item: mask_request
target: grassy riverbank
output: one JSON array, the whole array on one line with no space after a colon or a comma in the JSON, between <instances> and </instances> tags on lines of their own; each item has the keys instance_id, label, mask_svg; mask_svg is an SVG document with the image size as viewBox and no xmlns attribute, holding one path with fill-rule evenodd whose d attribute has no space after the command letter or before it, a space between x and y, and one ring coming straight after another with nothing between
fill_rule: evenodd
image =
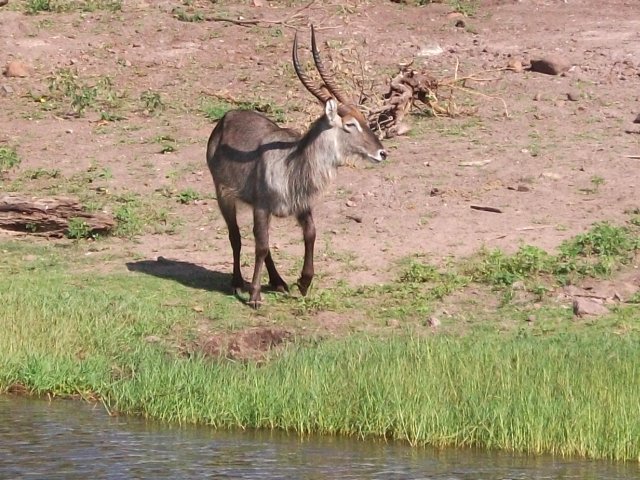
<instances>
[{"instance_id":1,"label":"grassy riverbank","mask_svg":"<svg viewBox=\"0 0 640 480\"><path fill-rule=\"evenodd\" d=\"M2 370L0 383L24 382L33 391L101 396L110 409L178 422L203 422L219 427L281 428L304 433L316 432L364 437L377 436L407 440L412 444L472 446L539 453L544 452L602 458L638 460L640 431L637 393L640 389L640 369L637 362L640 339L583 335L566 335L554 338L436 337L429 339L402 337L375 340L355 337L306 348L298 348L265 365L210 362L201 358L173 359L150 347L121 355L115 362L113 357L95 354L81 361L72 355L23 354L13 358Z\"/></svg>"},{"instance_id":2,"label":"grassy riverbank","mask_svg":"<svg viewBox=\"0 0 640 480\"><path fill-rule=\"evenodd\" d=\"M157 276L101 270L84 243L36 246L21 242L2 243L4 259L0 286L0 392L18 389L37 394L69 395L102 401L109 410L178 422L202 422L218 427L270 428L406 440L414 445L462 446L640 461L640 314L637 303L622 305L596 321L574 321L569 308L540 297L536 306L515 306L506 288L517 281L525 283L517 288L534 294L562 276L599 265L602 259L580 255L551 257L543 252L523 249L513 256L483 253L473 261L443 272L413 260L403 267L397 281L373 288L350 289L342 284L314 293L308 300L270 295L268 306L257 314L230 296ZM255 325L287 327L293 341L255 362L213 357L199 347L198 337L222 330L229 335ZM425 325L424 314L434 310L445 295L460 294L471 284L480 289L483 277L501 305L488 308L468 301L436 331ZM310 333L306 328L318 313L330 311L353 320L352 331ZM636 248L635 244L616 254L609 252L606 264L614 271ZM535 309L536 322L524 322Z\"/></svg>"}]
</instances>

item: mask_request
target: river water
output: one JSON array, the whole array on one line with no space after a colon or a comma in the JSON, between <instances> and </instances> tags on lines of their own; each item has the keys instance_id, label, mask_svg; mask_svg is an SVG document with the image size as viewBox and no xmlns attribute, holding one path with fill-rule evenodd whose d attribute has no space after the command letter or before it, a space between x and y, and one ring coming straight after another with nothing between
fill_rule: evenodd
<instances>
[{"instance_id":1,"label":"river water","mask_svg":"<svg viewBox=\"0 0 640 480\"><path fill-rule=\"evenodd\" d=\"M167 425L129 417L109 417L102 408L77 401L47 401L0 395L0 479L267 479L405 479L474 480L574 479L587 480L615 479L636 480L640 478L640 466L636 463L615 463L527 456L453 449L441 450L414 448L398 443L367 442L331 437L318 437L303 439L284 433L260 432L222 432L206 427L184 427Z\"/></svg>"}]
</instances>

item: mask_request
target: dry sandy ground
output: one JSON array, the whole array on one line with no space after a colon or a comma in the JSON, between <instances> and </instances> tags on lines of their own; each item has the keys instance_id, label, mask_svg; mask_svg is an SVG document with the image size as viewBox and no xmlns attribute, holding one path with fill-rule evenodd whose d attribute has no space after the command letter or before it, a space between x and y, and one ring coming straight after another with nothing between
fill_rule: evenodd
<instances>
[{"instance_id":1,"label":"dry sandy ground","mask_svg":"<svg viewBox=\"0 0 640 480\"><path fill-rule=\"evenodd\" d=\"M509 115L499 99L458 93L460 101L470 101L478 112L457 118L415 118L411 134L387 141L391 159L380 167L358 164L341 169L335 182L319 202L315 215L319 234L317 266L320 286L343 278L354 284L377 282L394 275L394 265L407 255L424 254L433 262L472 254L483 246L511 251L524 243L551 249L600 220L624 222L630 209L639 208L640 126L632 122L640 111L640 19L636 0L563 0L480 1L474 17L459 17L445 3L416 7L384 1L315 2L284 25L243 26L225 22L187 22L176 19L176 6L191 14L279 20L287 18L305 4L298 2L267 2L261 7L239 2L123 0L121 11L24 14L26 1L13 1L0 9L0 65L17 59L28 67L28 77L0 77L0 145L15 148L23 162L3 176L0 190L33 194L101 192L105 208L113 208L112 197L136 193L166 213L164 221L178 225L169 232L153 229L134 240L102 240L100 249L110 269L125 269L126 259L173 258L225 273L231 270L231 253L204 159L205 145L213 125L199 109L214 94L270 103L284 109L287 125L301 129L322 111L294 77L289 58L295 26L300 28L306 44L309 22L317 24L325 53L344 71L358 71L361 63L376 92L383 94L399 63L413 60L416 68L426 67L436 78L452 78L457 60L461 75L502 68L515 59L527 64L530 59L553 54L566 58L573 67L563 75L553 76L527 71L486 73L497 81L469 84L479 92L505 100ZM63 115L64 106L44 111L51 77L68 67L89 84L107 75L122 103L114 111L125 118L116 122L101 122L98 113L89 108L78 118ZM289 279L299 267L303 250L300 231L292 219L274 221L272 235L277 259ZM148 91L159 93L165 109L155 113L145 112L139 96ZM204 199L183 205L174 196L190 187ZM29 178L35 169L59 169L57 179ZM160 153L163 135L175 139L173 152ZM503 213L472 210L470 205L492 206ZM93 176L84 187L67 180L84 176ZM246 227L247 258L251 259L251 234ZM430 55L439 45L443 53Z\"/></svg>"}]
</instances>

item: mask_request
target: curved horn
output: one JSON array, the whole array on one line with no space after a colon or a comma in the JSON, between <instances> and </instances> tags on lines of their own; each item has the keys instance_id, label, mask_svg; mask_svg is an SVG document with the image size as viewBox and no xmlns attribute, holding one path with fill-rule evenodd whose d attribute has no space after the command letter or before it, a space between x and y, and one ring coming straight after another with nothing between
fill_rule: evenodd
<instances>
[{"instance_id":1,"label":"curved horn","mask_svg":"<svg viewBox=\"0 0 640 480\"><path fill-rule=\"evenodd\" d=\"M308 76L303 72L299 61L297 52L298 48L297 37L297 30L294 37L292 57L294 69L298 77L307 90L323 103L325 103L332 98L325 90L316 87Z\"/></svg>"},{"instance_id":2,"label":"curved horn","mask_svg":"<svg viewBox=\"0 0 640 480\"><path fill-rule=\"evenodd\" d=\"M317 47L314 28L312 24L311 27L312 53L317 70L325 85L331 94L340 102L345 105L351 105L353 104L340 89L334 80L332 75L326 72L325 68L321 60Z\"/></svg>"}]
</instances>

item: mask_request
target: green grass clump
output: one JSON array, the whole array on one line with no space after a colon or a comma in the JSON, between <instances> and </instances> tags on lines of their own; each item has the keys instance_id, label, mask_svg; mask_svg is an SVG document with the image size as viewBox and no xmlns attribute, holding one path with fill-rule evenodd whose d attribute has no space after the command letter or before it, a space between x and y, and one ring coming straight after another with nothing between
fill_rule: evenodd
<instances>
[{"instance_id":1,"label":"green grass clump","mask_svg":"<svg viewBox=\"0 0 640 480\"><path fill-rule=\"evenodd\" d=\"M113 232L115 236L131 238L144 233L173 233L181 223L180 218L171 216L170 212L166 209L158 206L156 198L150 197L144 197L139 195L127 194L129 195L114 196L111 200L115 203L110 207L116 220L116 226Z\"/></svg>"},{"instance_id":2,"label":"green grass clump","mask_svg":"<svg viewBox=\"0 0 640 480\"><path fill-rule=\"evenodd\" d=\"M462 14L469 17L472 17L476 15L479 7L479 3L478 0L449 0L448 2L451 7L454 11Z\"/></svg>"},{"instance_id":3,"label":"green grass clump","mask_svg":"<svg viewBox=\"0 0 640 480\"><path fill-rule=\"evenodd\" d=\"M0 147L0 174L7 171L12 168L20 164L20 159L15 149L11 147Z\"/></svg>"},{"instance_id":4,"label":"green grass clump","mask_svg":"<svg viewBox=\"0 0 640 480\"><path fill-rule=\"evenodd\" d=\"M286 116L284 110L271 102L267 102L259 100L236 102L232 102L220 99L203 99L201 103L200 110L205 117L212 121L217 121L223 117L228 111L236 109L257 111L265 114L277 122L281 123L286 120Z\"/></svg>"},{"instance_id":5,"label":"green grass clump","mask_svg":"<svg viewBox=\"0 0 640 480\"><path fill-rule=\"evenodd\" d=\"M231 103L214 100L203 100L200 108L203 115L208 119L212 121L217 121L221 119L228 111L233 109L234 107Z\"/></svg>"},{"instance_id":6,"label":"green grass clump","mask_svg":"<svg viewBox=\"0 0 640 480\"><path fill-rule=\"evenodd\" d=\"M122 10L122 0L27 0L25 7L25 13L33 15L42 12L53 12L58 13L79 10L77 11L92 12L98 10L102 10L114 12Z\"/></svg>"},{"instance_id":7,"label":"green grass clump","mask_svg":"<svg viewBox=\"0 0 640 480\"><path fill-rule=\"evenodd\" d=\"M172 12L175 18L180 21L185 22L201 22L205 20L205 16L202 12L198 11L189 12L183 8L179 7L175 7Z\"/></svg>"},{"instance_id":8,"label":"green grass clump","mask_svg":"<svg viewBox=\"0 0 640 480\"><path fill-rule=\"evenodd\" d=\"M144 106L144 110L150 114L152 114L165 108L165 105L163 101L160 93L151 90L147 90L141 94L140 99Z\"/></svg>"},{"instance_id":9,"label":"green grass clump","mask_svg":"<svg viewBox=\"0 0 640 480\"><path fill-rule=\"evenodd\" d=\"M121 95L115 91L112 79L106 76L102 76L91 82L81 79L76 71L68 68L61 68L49 77L49 97L43 97L38 99L46 110L50 110L58 108L70 108L71 112L79 117L88 109L101 112L104 119L115 119L120 117L107 110L118 108L121 104Z\"/></svg>"},{"instance_id":10,"label":"green grass clump","mask_svg":"<svg viewBox=\"0 0 640 480\"><path fill-rule=\"evenodd\" d=\"M536 275L550 273L553 269L554 257L543 250L537 247L527 245L520 247L516 253L512 255L508 255L500 250L487 251L481 253L480 260L472 271L474 279L479 282L499 286L509 286L520 280Z\"/></svg>"},{"instance_id":11,"label":"green grass clump","mask_svg":"<svg viewBox=\"0 0 640 480\"><path fill-rule=\"evenodd\" d=\"M177 199L179 203L184 204L191 204L198 200L202 199L202 195L197 191L192 188L187 188L177 193Z\"/></svg>"},{"instance_id":12,"label":"green grass clump","mask_svg":"<svg viewBox=\"0 0 640 480\"><path fill-rule=\"evenodd\" d=\"M47 12L55 10L55 2L52 2L52 0L28 0L25 6L27 14L36 14L40 12Z\"/></svg>"},{"instance_id":13,"label":"green grass clump","mask_svg":"<svg viewBox=\"0 0 640 480\"><path fill-rule=\"evenodd\" d=\"M640 237L636 231L628 227L623 227L612 225L606 222L597 223L589 232L579 235L561 245L558 257L558 264L555 270L557 274L563 274L575 272L581 275L610 275L617 264L627 264L632 260L636 252L640 247Z\"/></svg>"},{"instance_id":14,"label":"green grass clump","mask_svg":"<svg viewBox=\"0 0 640 480\"><path fill-rule=\"evenodd\" d=\"M600 277L609 275L617 268L630 262L640 248L640 237L635 226L616 226L604 221L595 225L588 231L560 244L558 255L552 255L537 247L527 245L521 246L515 254L508 255L499 250L483 251L467 271L475 281L502 287L508 287L519 281L551 281L557 284L563 284L587 276Z\"/></svg>"},{"instance_id":15,"label":"green grass clump","mask_svg":"<svg viewBox=\"0 0 640 480\"><path fill-rule=\"evenodd\" d=\"M66 233L67 238L74 239L92 238L93 236L91 227L84 219L80 218L70 218L68 222L68 227Z\"/></svg>"}]
</instances>

